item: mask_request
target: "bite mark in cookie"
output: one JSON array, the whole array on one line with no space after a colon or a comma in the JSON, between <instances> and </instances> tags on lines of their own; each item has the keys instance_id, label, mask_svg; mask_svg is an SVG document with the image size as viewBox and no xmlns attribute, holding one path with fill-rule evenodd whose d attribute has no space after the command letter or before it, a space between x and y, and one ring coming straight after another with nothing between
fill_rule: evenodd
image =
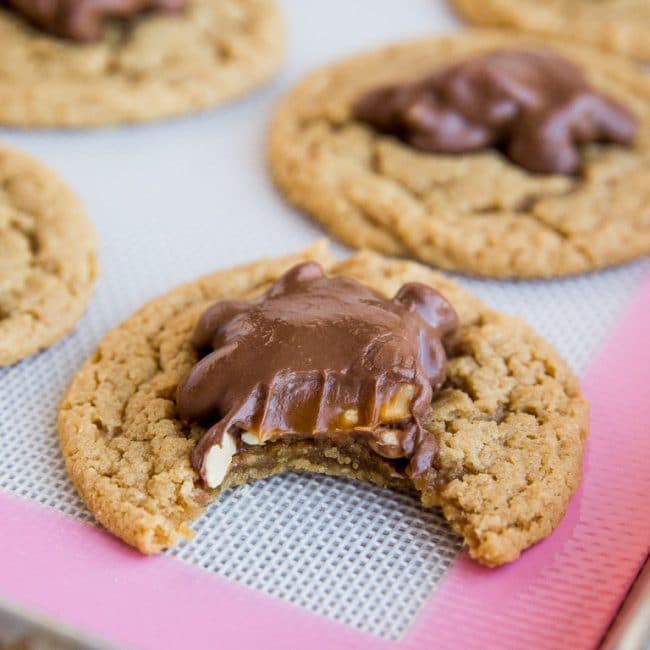
<instances>
[{"instance_id":1,"label":"bite mark in cookie","mask_svg":"<svg viewBox=\"0 0 650 650\"><path fill-rule=\"evenodd\" d=\"M465 538L471 555L490 567L514 560L527 547L549 534L561 519L580 478L584 438L587 430L586 406L575 377L553 349L520 320L493 311L447 278L423 266L364 252L338 263L322 245L288 258L265 260L200 278L152 301L109 334L75 376L61 404L58 422L62 450L71 479L98 520L114 534L146 553L155 553L193 535L191 524L224 489L284 472L317 472L372 482L377 485L419 492L424 507L439 506L453 529ZM424 427L437 438L439 448L429 469L414 481L405 475L402 460L383 457L362 440L317 438L290 440L286 437L238 447L218 489L209 489L191 464L191 455L207 429L199 423L189 424L179 416L175 396L177 387L200 359L190 339L203 313L216 301L254 301L298 262L317 261L329 278L353 278L389 300L406 284L419 282L441 293L458 314L458 337L449 351L446 380L433 397Z\"/></svg>"},{"instance_id":2,"label":"bite mark in cookie","mask_svg":"<svg viewBox=\"0 0 650 650\"><path fill-rule=\"evenodd\" d=\"M239 442L254 439L256 445L283 438L290 440L324 438L338 443L348 438L364 440L381 457L409 459L405 472L410 478L420 475L431 466L437 441L424 427L434 392L442 386L446 375L446 355L442 340L452 340L459 322L451 305L432 288L418 283L405 284L390 301L350 278L327 278L318 263L306 263L292 268L255 301L220 301L204 312L193 334L193 345L207 353L192 369L177 390L177 408L183 418L202 422L218 420L204 435L193 452L193 465L211 488L221 483Z\"/></svg>"}]
</instances>

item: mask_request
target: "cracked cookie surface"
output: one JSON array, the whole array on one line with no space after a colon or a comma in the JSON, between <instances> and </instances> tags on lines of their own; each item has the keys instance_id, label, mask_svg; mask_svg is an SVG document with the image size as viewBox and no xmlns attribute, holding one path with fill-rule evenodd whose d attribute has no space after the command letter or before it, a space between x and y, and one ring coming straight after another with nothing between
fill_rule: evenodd
<instances>
[{"instance_id":1,"label":"cracked cookie surface","mask_svg":"<svg viewBox=\"0 0 650 650\"><path fill-rule=\"evenodd\" d=\"M94 126L146 121L195 111L219 104L261 84L278 68L283 53L284 29L275 0L187 0L186 8L179 14L144 14L124 23L114 22L108 25L103 40L95 44L82 45L52 37L37 30L12 11L0 7L0 41L3 47L0 62L0 123L17 126L50 127Z\"/></svg>"},{"instance_id":2,"label":"cracked cookie surface","mask_svg":"<svg viewBox=\"0 0 650 650\"><path fill-rule=\"evenodd\" d=\"M441 268L494 277L551 277L580 273L625 262L650 252L650 79L632 62L594 51L505 32L478 30L442 38L404 43L347 59L310 75L283 100L272 121L268 152L271 171L278 186L290 201L307 212L348 245L416 258ZM352 118L353 103L370 89L401 82L411 82L457 62L493 49L543 46L582 67L591 86L624 104L638 118L638 135L632 148L593 145L582 149L582 172L576 176L530 174L494 150L462 155L444 155L419 152L393 137L378 132Z\"/></svg>"},{"instance_id":3,"label":"cracked cookie surface","mask_svg":"<svg viewBox=\"0 0 650 650\"><path fill-rule=\"evenodd\" d=\"M322 244L297 255L259 262L206 276L153 300L107 336L72 381L61 403L58 422L62 450L70 477L97 520L117 536L146 553L156 552L192 535L191 524L218 495L221 489L286 471L312 471L357 478L385 486L418 491L424 506L440 506L454 530L463 536L474 558L491 566L516 559L522 550L549 534L561 518L580 478L588 415L576 379L557 353L520 320L499 314L438 273L415 263L387 259L369 251L337 263ZM450 356L448 380L434 399L428 427L438 436L441 448L432 466L413 486L392 462L375 455L362 443L335 446L329 441L273 442L238 453L220 490L207 490L191 465L190 454L205 429L179 420L174 399L176 387L198 358L189 342L195 323L205 308L217 299L257 296L294 264L310 259L319 262L328 274L354 277L386 296L392 296L403 283L414 281L428 283L450 300L460 316L461 333L457 350Z\"/></svg>"},{"instance_id":4,"label":"cracked cookie surface","mask_svg":"<svg viewBox=\"0 0 650 650\"><path fill-rule=\"evenodd\" d=\"M452 4L462 16L472 22L480 25L510 27L529 32L547 34L606 49L641 60L650 60L650 4L645 0L601 0L597 2L590 0L520 0L513 2L506 0L450 0Z\"/></svg>"},{"instance_id":5,"label":"cracked cookie surface","mask_svg":"<svg viewBox=\"0 0 650 650\"><path fill-rule=\"evenodd\" d=\"M53 172L25 155L6 149L0 149L0 366L10 365L52 344L71 330L84 312L97 276L96 240L93 228L75 196Z\"/></svg>"}]
</instances>

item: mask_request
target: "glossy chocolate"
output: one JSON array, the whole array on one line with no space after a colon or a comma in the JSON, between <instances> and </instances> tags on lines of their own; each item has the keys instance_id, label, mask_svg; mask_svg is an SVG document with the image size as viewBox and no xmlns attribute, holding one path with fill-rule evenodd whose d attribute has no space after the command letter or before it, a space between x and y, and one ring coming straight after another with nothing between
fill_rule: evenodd
<instances>
[{"instance_id":1,"label":"glossy chocolate","mask_svg":"<svg viewBox=\"0 0 650 650\"><path fill-rule=\"evenodd\" d=\"M512 161L532 172L570 174L578 171L580 164L579 146L594 142L628 144L633 140L637 127L635 118L624 106L591 88L581 70L570 62L544 49L494 51L462 62L412 84L400 84L374 90L359 98L353 110L355 117L382 131L396 135L415 148L429 152L454 154L475 151L494 146L502 149Z\"/></svg>"},{"instance_id":2,"label":"glossy chocolate","mask_svg":"<svg viewBox=\"0 0 650 650\"><path fill-rule=\"evenodd\" d=\"M101 39L105 21L118 18L125 19L147 10L174 11L182 10L186 0L6 0L6 4L12 7L40 29L54 36L80 42L89 42Z\"/></svg>"},{"instance_id":3,"label":"glossy chocolate","mask_svg":"<svg viewBox=\"0 0 650 650\"><path fill-rule=\"evenodd\" d=\"M405 284L393 298L388 300L355 280L343 277L327 278L318 263L299 264L276 281L264 295L253 301L219 301L202 314L193 336L193 343L204 355L177 388L177 409L182 418L211 425L194 450L192 462L203 478L205 458L213 445L221 443L224 432L250 432L262 443L280 438L305 438L326 437L335 441L351 436L365 440L380 456L411 459L406 472L413 476L429 468L436 449L435 439L423 427L434 393L444 382L446 370L446 345L456 333L458 319L451 305L435 290L420 283Z\"/></svg>"}]
</instances>

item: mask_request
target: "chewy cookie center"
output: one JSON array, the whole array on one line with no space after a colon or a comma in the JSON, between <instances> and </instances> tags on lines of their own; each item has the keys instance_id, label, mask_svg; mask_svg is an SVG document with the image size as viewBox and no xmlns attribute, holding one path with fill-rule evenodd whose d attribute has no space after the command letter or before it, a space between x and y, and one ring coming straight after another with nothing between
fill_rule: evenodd
<instances>
[{"instance_id":1,"label":"chewy cookie center","mask_svg":"<svg viewBox=\"0 0 650 650\"><path fill-rule=\"evenodd\" d=\"M248 445L261 445L274 440L328 439L335 443L355 438L364 442L377 454L388 459L405 459L407 475L416 476L429 468L437 445L432 435L422 426L430 410L432 395L444 382L446 371L446 345L454 335L459 321L452 307L437 291L418 283L405 284L392 299L387 299L349 277L327 278L318 264L306 263L294 267L272 285L264 295L253 301L220 301L205 311L196 327L192 342L203 355L178 387L176 401L180 416L209 426L193 452L192 463L209 487L217 487L225 478L233 456Z\"/></svg>"}]
</instances>

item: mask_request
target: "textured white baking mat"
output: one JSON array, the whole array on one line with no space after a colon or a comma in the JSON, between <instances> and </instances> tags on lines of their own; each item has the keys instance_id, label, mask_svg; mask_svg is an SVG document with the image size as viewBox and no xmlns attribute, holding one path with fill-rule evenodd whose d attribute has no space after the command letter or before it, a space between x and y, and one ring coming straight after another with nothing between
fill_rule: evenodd
<instances>
[{"instance_id":1,"label":"textured white baking mat","mask_svg":"<svg viewBox=\"0 0 650 650\"><path fill-rule=\"evenodd\" d=\"M55 430L56 406L69 380L102 337L149 298L197 275L249 260L296 251L323 235L315 226L285 205L272 189L264 168L263 149L268 114L284 90L307 70L342 55L382 43L453 28L455 22L443 4L425 0L368 0L319 2L284 1L291 37L285 71L271 86L234 105L196 117L151 126L80 133L38 133L0 132L0 142L27 150L53 167L79 192L96 225L101 243L101 278L87 314L73 334L49 350L0 373L0 488L85 521L92 519L66 477ZM393 639L403 634L458 553L461 545L436 512L422 510L414 498L343 480L321 477L286 475L227 492L199 521L197 538L171 552L184 560L365 631ZM616 321L649 264L642 262L588 276L554 282L513 283L459 279L495 307L524 317L560 350L578 374L584 370L599 344Z\"/></svg>"}]
</instances>

